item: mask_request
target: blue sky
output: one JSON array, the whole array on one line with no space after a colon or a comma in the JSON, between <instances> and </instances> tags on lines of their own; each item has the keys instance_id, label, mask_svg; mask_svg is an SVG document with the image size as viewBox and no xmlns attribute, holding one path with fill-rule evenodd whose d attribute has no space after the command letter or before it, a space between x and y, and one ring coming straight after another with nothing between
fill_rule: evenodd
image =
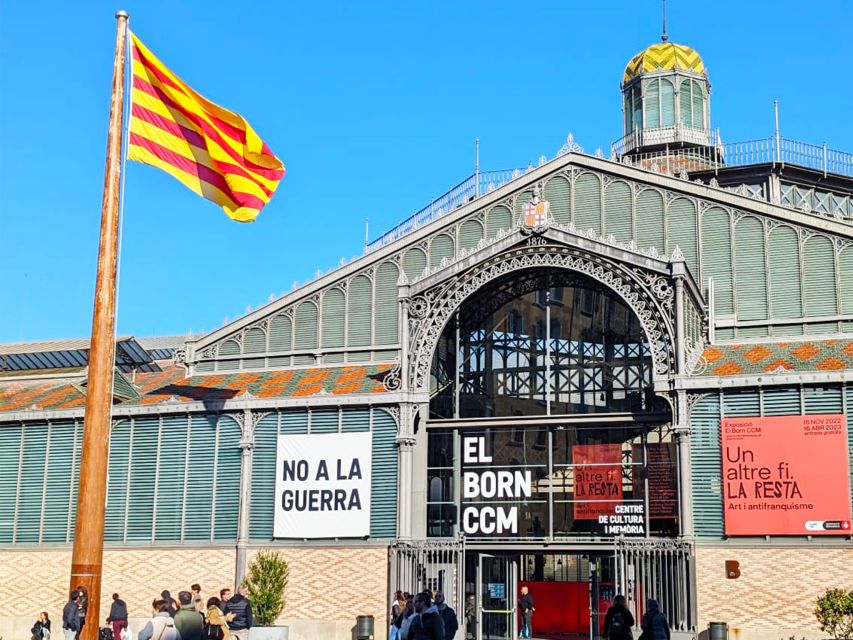
<instances>
[{"instance_id":1,"label":"blue sky","mask_svg":"<svg viewBox=\"0 0 853 640\"><path fill-rule=\"evenodd\" d=\"M553 157L570 131L589 153L621 136L620 77L628 59L660 37L659 0L596 2L247 2L134 0L120 3L89 2L0 2L0 342L86 336L90 333L116 10L128 10L132 29L165 64L203 95L245 116L289 169L276 195L254 224L232 223L219 208L152 167L129 162L127 169L118 317L118 332L142 336L208 331L327 269L363 251L365 217L370 219L371 239L401 221L474 171L474 138L480 138L483 170L524 166L542 156ZM696 3L669 0L668 29L671 40L693 46L703 56L712 81L712 120L727 142L767 137L773 133L773 99L780 101L782 135L853 152L853 87L848 78L853 52L853 4L842 0L806 3L799 0Z\"/></svg>"}]
</instances>

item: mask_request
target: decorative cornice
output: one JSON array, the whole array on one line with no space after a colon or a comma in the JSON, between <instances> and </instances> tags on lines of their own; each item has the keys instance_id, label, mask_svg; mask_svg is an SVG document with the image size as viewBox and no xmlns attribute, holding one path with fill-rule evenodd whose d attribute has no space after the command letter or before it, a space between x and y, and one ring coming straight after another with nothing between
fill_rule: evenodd
<instances>
[{"instance_id":1,"label":"decorative cornice","mask_svg":"<svg viewBox=\"0 0 853 640\"><path fill-rule=\"evenodd\" d=\"M553 267L569 269L588 275L617 293L638 317L649 342L656 376L666 376L672 371L674 357L672 346L675 334L672 305L665 302L672 297L672 287L659 286L656 293L649 279L639 277L638 269L629 270L622 265L602 257L565 246L536 245L513 248L438 284L419 297L419 312L410 319L410 344L412 348L409 376L411 389L425 390L434 349L440 335L455 310L472 294L490 282L512 271L535 267ZM661 276L656 273L652 282Z\"/></svg>"}]
</instances>

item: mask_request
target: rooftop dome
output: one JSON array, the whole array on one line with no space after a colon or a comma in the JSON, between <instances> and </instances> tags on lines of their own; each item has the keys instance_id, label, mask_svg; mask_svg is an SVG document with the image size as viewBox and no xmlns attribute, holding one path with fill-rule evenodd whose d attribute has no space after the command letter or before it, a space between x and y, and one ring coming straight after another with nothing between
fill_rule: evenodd
<instances>
[{"instance_id":1,"label":"rooftop dome","mask_svg":"<svg viewBox=\"0 0 853 640\"><path fill-rule=\"evenodd\" d=\"M626 83L640 75L659 71L682 70L701 74L705 74L704 64L698 53L690 47L665 41L651 45L646 49L633 57L625 68L623 83Z\"/></svg>"}]
</instances>

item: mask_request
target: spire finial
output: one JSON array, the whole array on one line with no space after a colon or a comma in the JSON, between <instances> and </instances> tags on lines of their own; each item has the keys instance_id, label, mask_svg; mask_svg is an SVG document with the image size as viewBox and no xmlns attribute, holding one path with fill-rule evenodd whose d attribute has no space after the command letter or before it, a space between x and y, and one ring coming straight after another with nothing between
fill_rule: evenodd
<instances>
[{"instance_id":1,"label":"spire finial","mask_svg":"<svg viewBox=\"0 0 853 640\"><path fill-rule=\"evenodd\" d=\"M662 34L661 38L662 42L667 42L668 38L666 31L666 0L662 0L663 10L663 25Z\"/></svg>"}]
</instances>

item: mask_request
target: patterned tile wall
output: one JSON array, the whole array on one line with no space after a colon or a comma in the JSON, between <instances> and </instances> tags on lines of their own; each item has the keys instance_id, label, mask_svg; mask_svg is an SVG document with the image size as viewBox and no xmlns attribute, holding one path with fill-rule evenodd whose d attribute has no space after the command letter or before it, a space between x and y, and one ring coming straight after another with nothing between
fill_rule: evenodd
<instances>
[{"instance_id":1,"label":"patterned tile wall","mask_svg":"<svg viewBox=\"0 0 853 640\"><path fill-rule=\"evenodd\" d=\"M303 620L339 620L355 622L357 615L375 615L377 629L383 629L387 620L387 579L388 553L386 548L371 548L349 549L316 547L312 548L290 548L278 549L289 563L290 568L288 588L286 592L286 605L281 618ZM248 563L257 552L249 552Z\"/></svg>"},{"instance_id":2,"label":"patterned tile wall","mask_svg":"<svg viewBox=\"0 0 853 640\"><path fill-rule=\"evenodd\" d=\"M173 596L196 581L202 586L204 596L211 595L222 587L233 585L235 565L235 551L231 549L157 549L153 550L106 550L104 556L104 571L102 584L101 617L107 618L112 592L118 592L127 603L130 617L146 617L150 615L150 602L164 589L169 589ZM0 617L11 616L35 617L40 610L47 610L52 618L61 618L61 612L67 598L71 551L0 551Z\"/></svg>"},{"instance_id":3,"label":"patterned tile wall","mask_svg":"<svg viewBox=\"0 0 853 640\"><path fill-rule=\"evenodd\" d=\"M283 618L299 620L338 620L355 623L356 615L375 615L377 629L383 629L387 619L386 609L387 550L383 548L316 548L278 548L290 564L290 578ZM128 604L130 617L149 617L151 600L164 589L170 590L173 596L196 581L201 585L205 597L217 594L220 588L233 585L236 552L232 549L152 549L148 550L109 550L105 552L101 618L107 618L112 593L117 591ZM52 618L61 619L61 611L66 601L71 557L70 551L15 550L0 552L0 618L22 617L35 620L39 611L47 610ZM248 561L257 553L250 550Z\"/></svg>"},{"instance_id":4,"label":"patterned tile wall","mask_svg":"<svg viewBox=\"0 0 853 640\"><path fill-rule=\"evenodd\" d=\"M769 548L727 549L704 547L697 548L697 586L700 630L705 629L709 621L725 621L733 628L752 631L766 630L780 632L773 637L782 639L782 630L790 631L784 638L792 634L825 637L818 626L813 615L816 599L828 588L853 589L853 545L845 549L800 548L790 549ZM725 560L739 561L741 576L737 579L727 579L725 573ZM739 638L742 632L736 631L730 638Z\"/></svg>"}]
</instances>

